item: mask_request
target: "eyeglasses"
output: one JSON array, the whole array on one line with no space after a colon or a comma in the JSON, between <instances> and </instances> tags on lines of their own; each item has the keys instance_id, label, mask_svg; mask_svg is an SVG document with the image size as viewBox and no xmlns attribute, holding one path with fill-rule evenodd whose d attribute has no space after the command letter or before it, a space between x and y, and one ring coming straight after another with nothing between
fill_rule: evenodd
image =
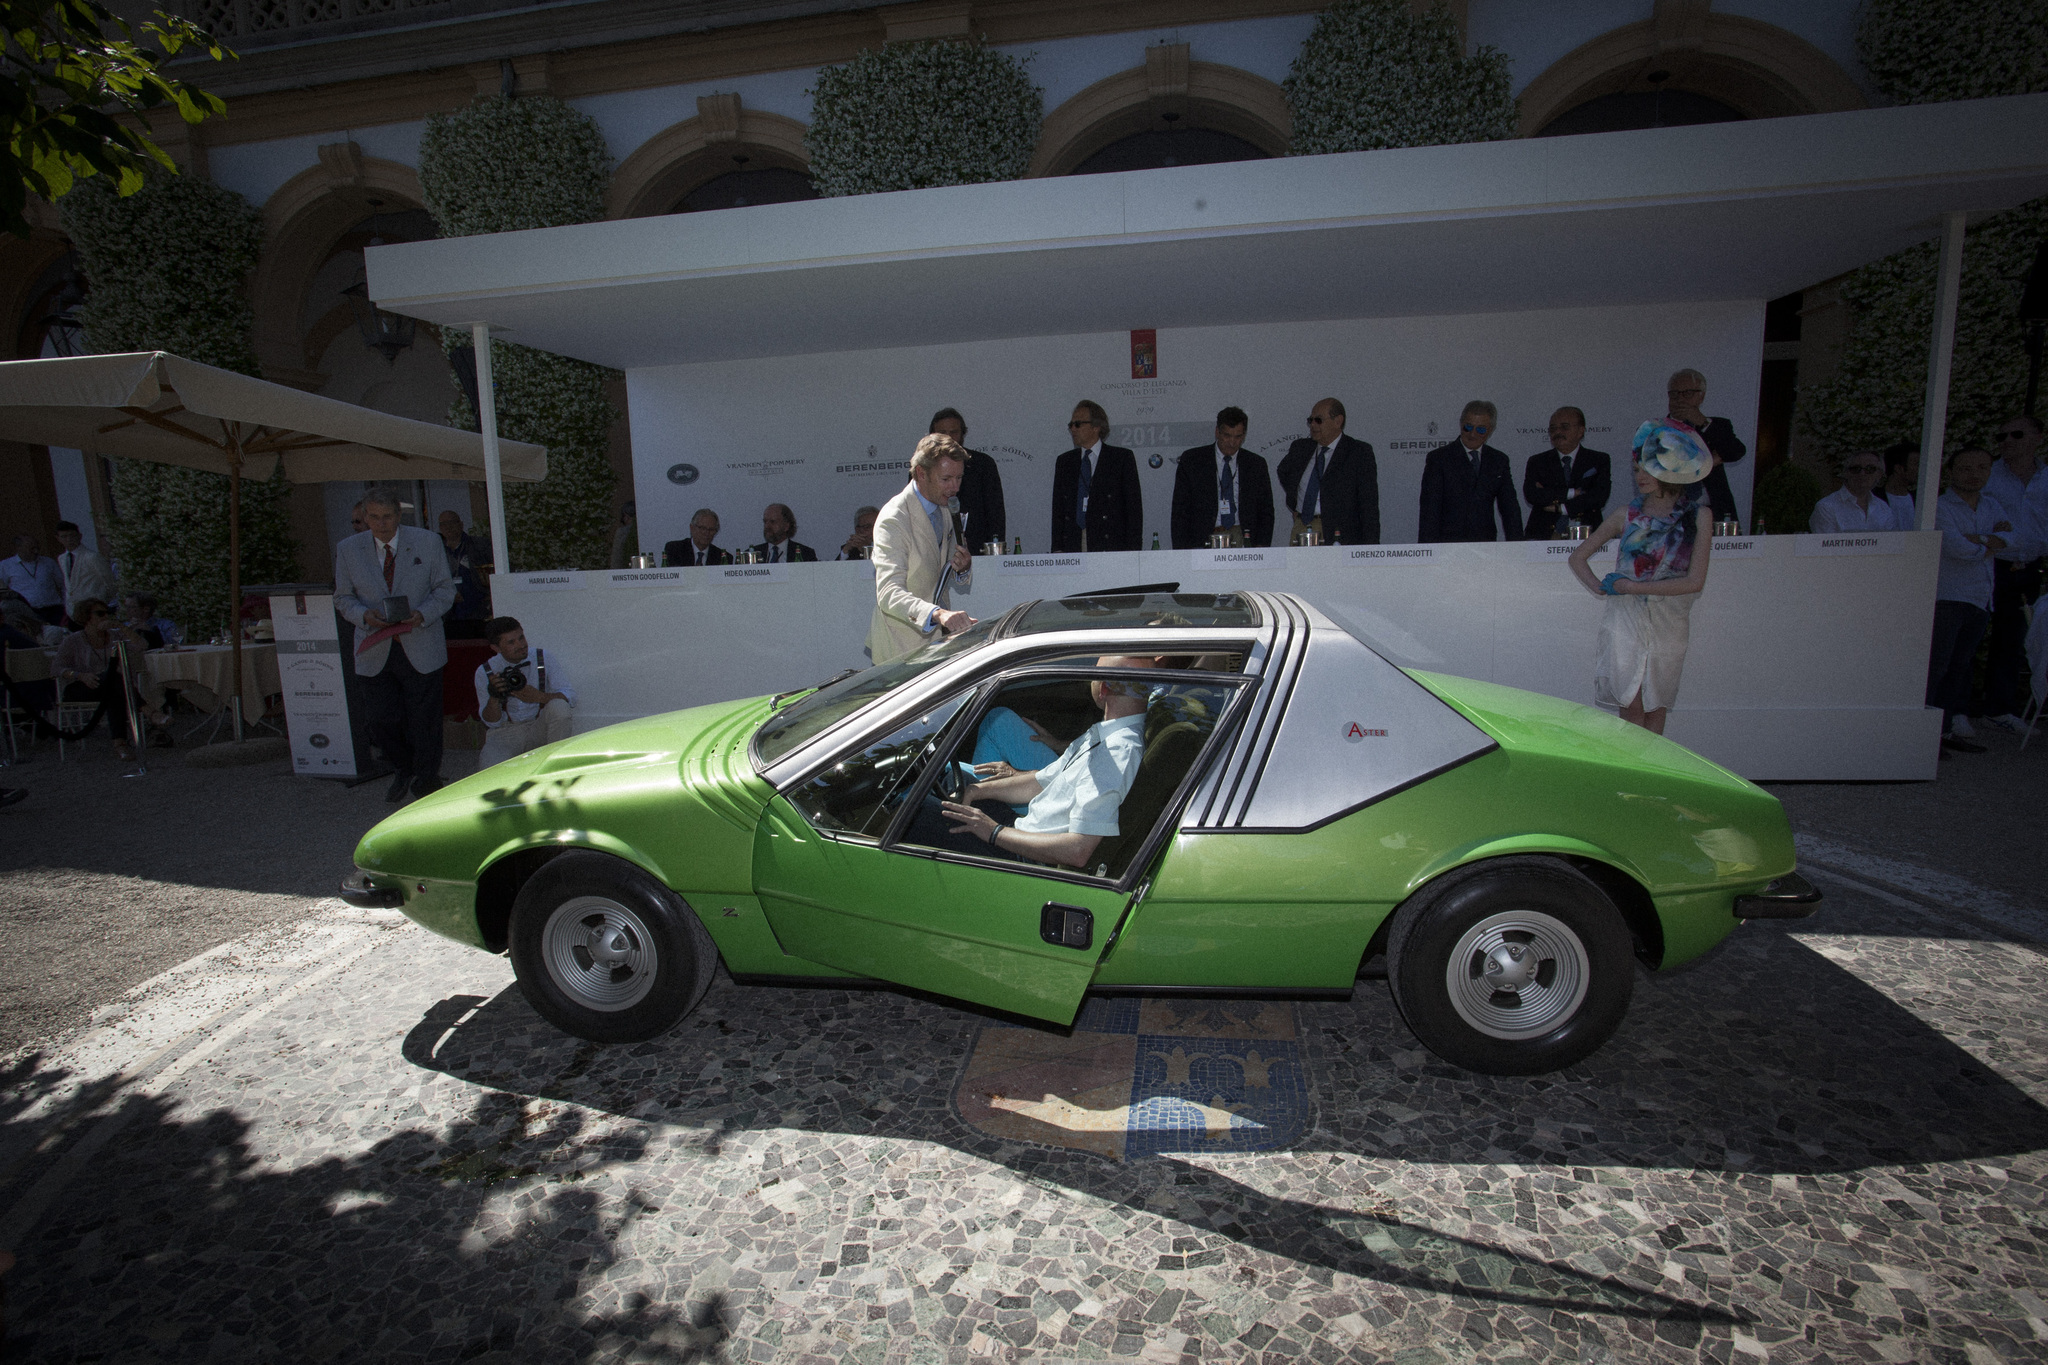
<instances>
[{"instance_id":1,"label":"eyeglasses","mask_svg":"<svg viewBox=\"0 0 2048 1365\"><path fill-rule=\"evenodd\" d=\"M1461 432L1471 434L1485 434L1491 431L1490 426L1483 424L1461 424Z\"/></svg>"},{"instance_id":2,"label":"eyeglasses","mask_svg":"<svg viewBox=\"0 0 2048 1365\"><path fill-rule=\"evenodd\" d=\"M1077 419L1071 421L1067 424L1070 429L1092 428L1098 425L1091 419Z\"/></svg>"},{"instance_id":3,"label":"eyeglasses","mask_svg":"<svg viewBox=\"0 0 2048 1365\"><path fill-rule=\"evenodd\" d=\"M1327 419L1321 416L1311 415L1306 419L1309 425L1320 425L1332 419Z\"/></svg>"},{"instance_id":4,"label":"eyeglasses","mask_svg":"<svg viewBox=\"0 0 2048 1365\"><path fill-rule=\"evenodd\" d=\"M2025 439L2031 433L2021 430L2009 430L1998 433L1996 440L2003 441L2016 441Z\"/></svg>"}]
</instances>

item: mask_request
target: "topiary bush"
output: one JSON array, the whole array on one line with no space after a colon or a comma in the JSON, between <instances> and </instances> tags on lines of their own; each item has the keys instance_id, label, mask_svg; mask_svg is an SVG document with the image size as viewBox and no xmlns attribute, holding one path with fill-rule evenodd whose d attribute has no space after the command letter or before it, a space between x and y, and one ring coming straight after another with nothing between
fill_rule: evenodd
<instances>
[{"instance_id":1,"label":"topiary bush","mask_svg":"<svg viewBox=\"0 0 2048 1365\"><path fill-rule=\"evenodd\" d=\"M420 174L424 199L445 237L558 226L600 220L612 161L595 121L553 97L489 97L454 113L430 117L422 140ZM549 475L539 484L505 484L508 545L495 550L500 571L606 567L616 478L608 457L609 430L620 415L605 393L605 382L616 372L585 362L493 339L492 353L500 434L548 447ZM476 431L479 420L451 374L457 393L449 412L450 423ZM473 344L468 329L445 328L444 349Z\"/></svg>"},{"instance_id":2,"label":"topiary bush","mask_svg":"<svg viewBox=\"0 0 2048 1365\"><path fill-rule=\"evenodd\" d=\"M1927 243L1862 267L1844 279L1841 292L1854 311L1838 369L1828 381L1801 392L1798 417L1803 436L1823 459L1837 462L1845 453L1920 436L1925 406L1926 358L1932 326L1938 243ZM1858 52L1881 93L1902 104L2048 91L2048 34L2038 0L1871 0L1858 27ZM2017 311L2021 284L2039 242L2048 237L2048 200L2038 200L1985 220L1967 232L1947 423L1947 448L1987 444L1994 425L2019 408L2023 399L2026 363Z\"/></svg>"},{"instance_id":3,"label":"topiary bush","mask_svg":"<svg viewBox=\"0 0 2048 1365\"><path fill-rule=\"evenodd\" d=\"M978 44L930 40L865 50L845 65L821 69L812 91L814 116L806 135L812 181L822 195L835 196L1017 179L1026 175L1039 135L1043 112L1042 91L1030 80L1026 62Z\"/></svg>"},{"instance_id":4,"label":"topiary bush","mask_svg":"<svg viewBox=\"0 0 2048 1365\"><path fill-rule=\"evenodd\" d=\"M1511 92L1508 56L1487 45L1467 57L1456 21L1440 3L1421 15L1412 14L1404 0L1339 0L1320 16L1282 84L1293 111L1292 155L1306 155L1506 139L1516 134L1517 110Z\"/></svg>"},{"instance_id":5,"label":"topiary bush","mask_svg":"<svg viewBox=\"0 0 2048 1365\"><path fill-rule=\"evenodd\" d=\"M253 318L244 286L262 245L262 216L238 194L206 181L183 175L156 177L131 197L121 198L102 180L85 181L62 200L63 220L91 289L79 311L92 347L100 353L158 350L253 376L259 373L253 346ZM111 549L124 589L154 591L161 610L191 635L210 636L231 622L227 477L143 460L113 459ZM243 481L241 504L241 581L286 582L298 576L296 544L290 526L287 486L280 470L270 481Z\"/></svg>"}]
</instances>

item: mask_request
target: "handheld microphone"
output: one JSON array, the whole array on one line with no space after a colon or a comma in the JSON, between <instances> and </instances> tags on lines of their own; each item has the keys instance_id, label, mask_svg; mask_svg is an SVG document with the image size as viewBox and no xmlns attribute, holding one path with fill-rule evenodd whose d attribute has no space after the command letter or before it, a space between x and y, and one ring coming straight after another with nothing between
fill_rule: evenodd
<instances>
[{"instance_id":1,"label":"handheld microphone","mask_svg":"<svg viewBox=\"0 0 2048 1365\"><path fill-rule=\"evenodd\" d=\"M956 495L948 499L947 508L954 522L956 537L956 546L965 544L966 526L969 515L960 511L960 500ZM935 595L936 598L943 598L954 572L951 558L947 557Z\"/></svg>"}]
</instances>

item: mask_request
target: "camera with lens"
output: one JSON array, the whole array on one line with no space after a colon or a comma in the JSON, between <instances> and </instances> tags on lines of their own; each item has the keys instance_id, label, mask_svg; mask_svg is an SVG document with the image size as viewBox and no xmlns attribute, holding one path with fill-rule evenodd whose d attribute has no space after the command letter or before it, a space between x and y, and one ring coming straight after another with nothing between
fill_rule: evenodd
<instances>
[{"instance_id":1,"label":"camera with lens","mask_svg":"<svg viewBox=\"0 0 2048 1365\"><path fill-rule=\"evenodd\" d=\"M501 700L511 697L526 688L528 684L522 665L509 665L491 676L488 681L488 689L491 695Z\"/></svg>"}]
</instances>

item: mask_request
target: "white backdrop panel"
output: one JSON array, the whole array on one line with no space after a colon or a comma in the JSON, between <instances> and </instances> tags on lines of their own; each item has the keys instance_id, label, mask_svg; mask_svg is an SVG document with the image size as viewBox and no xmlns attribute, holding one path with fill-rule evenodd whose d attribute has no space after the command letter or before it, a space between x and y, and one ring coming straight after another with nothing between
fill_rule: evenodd
<instances>
[{"instance_id":1,"label":"white backdrop panel","mask_svg":"<svg viewBox=\"0 0 2048 1365\"><path fill-rule=\"evenodd\" d=\"M1664 410L1664 383L1671 370L1691 365L1709 376L1708 412L1730 417L1743 440L1753 446L1763 322L1762 302L1737 302L1165 329L1158 333L1158 378L1133 380L1128 331L791 356L629 370L628 383L641 544L650 550L685 534L692 511L709 505L721 515L726 547L755 542L764 505L784 501L798 513L799 538L830 558L850 529L855 508L883 502L902 486L909 454L936 408L957 406L970 422L969 443L1001 462L1012 538L1021 535L1027 552L1047 549L1052 469L1074 401L1092 397L1109 411L1113 442L1139 452L1147 543L1155 531L1166 544L1175 456L1209 440L1218 408L1235 403L1251 415L1249 446L1277 463L1317 399L1334 395L1348 407L1348 433L1374 444L1379 462L1383 542L1413 541L1423 456L1452 437L1463 402L1484 397L1500 406L1502 428L1493 443L1512 457L1518 484L1527 455L1546 447L1548 415L1561 404L1578 405L1589 415L1588 445L1624 458L1636 423ZM1753 461L1731 467L1731 482L1746 523Z\"/></svg>"}]
</instances>

